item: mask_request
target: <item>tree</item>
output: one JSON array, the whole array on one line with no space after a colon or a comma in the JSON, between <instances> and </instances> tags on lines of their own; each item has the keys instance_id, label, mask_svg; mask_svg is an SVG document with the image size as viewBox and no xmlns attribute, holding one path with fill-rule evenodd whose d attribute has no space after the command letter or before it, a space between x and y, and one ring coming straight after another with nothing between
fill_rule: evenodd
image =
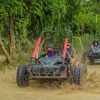
<instances>
[{"instance_id":1,"label":"tree","mask_svg":"<svg viewBox=\"0 0 100 100\"><path fill-rule=\"evenodd\" d=\"M10 53L12 56L15 52L15 25L14 24L16 23L16 19L20 17L24 16L25 4L24 5L23 1L15 0L8 0L4 1L6 0L1 0L0 4L1 10L0 11L1 19L1 23L3 20L4 24L4 27L5 25L7 29L5 29L7 33L5 34L8 34L9 45ZM0 32L3 33L3 32L4 31Z\"/></svg>"},{"instance_id":2,"label":"tree","mask_svg":"<svg viewBox=\"0 0 100 100\"><path fill-rule=\"evenodd\" d=\"M1 39L1 36L0 39L0 45L6 57L7 61L7 62L11 64L12 62L11 56L9 54L5 48L3 43Z\"/></svg>"},{"instance_id":3,"label":"tree","mask_svg":"<svg viewBox=\"0 0 100 100\"><path fill-rule=\"evenodd\" d=\"M43 30L49 30L66 29L70 28L73 31L74 35L79 35L76 33L82 32L80 33L92 32L96 30L96 26L95 17L96 12L100 10L100 4L99 0L56 0L0 0L0 34L2 38L1 40L1 44L3 44L2 49L4 45L6 50L11 57L16 54L16 49L20 48L24 49L24 50L29 48L30 44L33 44L33 41L35 41L39 34ZM98 20L98 24L100 23Z\"/></svg>"}]
</instances>

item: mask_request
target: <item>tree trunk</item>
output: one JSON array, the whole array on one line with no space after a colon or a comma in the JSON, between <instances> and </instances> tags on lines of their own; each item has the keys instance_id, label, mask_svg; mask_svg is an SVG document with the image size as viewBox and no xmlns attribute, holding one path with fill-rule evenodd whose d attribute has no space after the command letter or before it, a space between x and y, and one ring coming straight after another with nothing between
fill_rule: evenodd
<instances>
[{"instance_id":1,"label":"tree trunk","mask_svg":"<svg viewBox=\"0 0 100 100\"><path fill-rule=\"evenodd\" d=\"M8 25L8 33L9 45L10 54L13 55L15 54L15 42L14 29L14 20L12 16L9 16Z\"/></svg>"},{"instance_id":2,"label":"tree trunk","mask_svg":"<svg viewBox=\"0 0 100 100\"><path fill-rule=\"evenodd\" d=\"M11 65L12 61L12 60L10 56L5 48L1 39L0 40L0 44L5 56L6 56L6 58L9 64L10 63Z\"/></svg>"}]
</instances>

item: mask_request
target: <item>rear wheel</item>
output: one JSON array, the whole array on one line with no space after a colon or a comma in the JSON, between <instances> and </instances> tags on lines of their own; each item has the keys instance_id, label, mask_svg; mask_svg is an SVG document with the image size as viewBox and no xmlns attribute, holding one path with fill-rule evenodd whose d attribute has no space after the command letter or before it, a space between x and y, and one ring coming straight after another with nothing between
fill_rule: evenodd
<instances>
[{"instance_id":1,"label":"rear wheel","mask_svg":"<svg viewBox=\"0 0 100 100\"><path fill-rule=\"evenodd\" d=\"M27 67L24 65L20 65L17 71L16 79L17 83L18 86L21 87L27 87L29 84L29 72L27 71Z\"/></svg>"},{"instance_id":2,"label":"rear wheel","mask_svg":"<svg viewBox=\"0 0 100 100\"><path fill-rule=\"evenodd\" d=\"M83 85L81 84L85 83L86 79L86 74L87 72L86 65L80 64L78 67L72 68L72 82L78 85Z\"/></svg>"}]
</instances>

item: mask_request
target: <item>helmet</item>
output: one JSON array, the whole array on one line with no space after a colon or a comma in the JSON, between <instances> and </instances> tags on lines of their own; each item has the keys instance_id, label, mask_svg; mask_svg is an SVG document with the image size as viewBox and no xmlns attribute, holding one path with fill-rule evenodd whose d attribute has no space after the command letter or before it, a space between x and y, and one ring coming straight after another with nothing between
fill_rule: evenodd
<instances>
[{"instance_id":1,"label":"helmet","mask_svg":"<svg viewBox=\"0 0 100 100\"><path fill-rule=\"evenodd\" d=\"M95 41L94 39L93 44L95 46L97 46L98 45L98 41Z\"/></svg>"},{"instance_id":2,"label":"helmet","mask_svg":"<svg viewBox=\"0 0 100 100\"><path fill-rule=\"evenodd\" d=\"M52 48L53 49L54 48L53 44L50 44L46 47L48 48Z\"/></svg>"}]
</instances>

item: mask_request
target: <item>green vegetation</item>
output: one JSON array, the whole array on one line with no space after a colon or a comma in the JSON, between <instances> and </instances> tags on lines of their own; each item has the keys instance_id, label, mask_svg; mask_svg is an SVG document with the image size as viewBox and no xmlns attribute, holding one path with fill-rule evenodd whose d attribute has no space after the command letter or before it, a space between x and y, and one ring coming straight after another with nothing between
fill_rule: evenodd
<instances>
[{"instance_id":1,"label":"green vegetation","mask_svg":"<svg viewBox=\"0 0 100 100\"><path fill-rule=\"evenodd\" d=\"M99 17L100 9L100 1L98 0L0 0L0 53L2 49L7 59L8 63L12 63L18 56L17 55L18 53L27 52L27 50L32 50L31 46L32 47L33 47L36 39L39 34L41 31L47 29L45 30L53 29L51 30L60 29L71 29L75 36L82 36L87 33L92 34L97 32L98 34L100 31L100 15Z\"/></svg>"}]
</instances>

